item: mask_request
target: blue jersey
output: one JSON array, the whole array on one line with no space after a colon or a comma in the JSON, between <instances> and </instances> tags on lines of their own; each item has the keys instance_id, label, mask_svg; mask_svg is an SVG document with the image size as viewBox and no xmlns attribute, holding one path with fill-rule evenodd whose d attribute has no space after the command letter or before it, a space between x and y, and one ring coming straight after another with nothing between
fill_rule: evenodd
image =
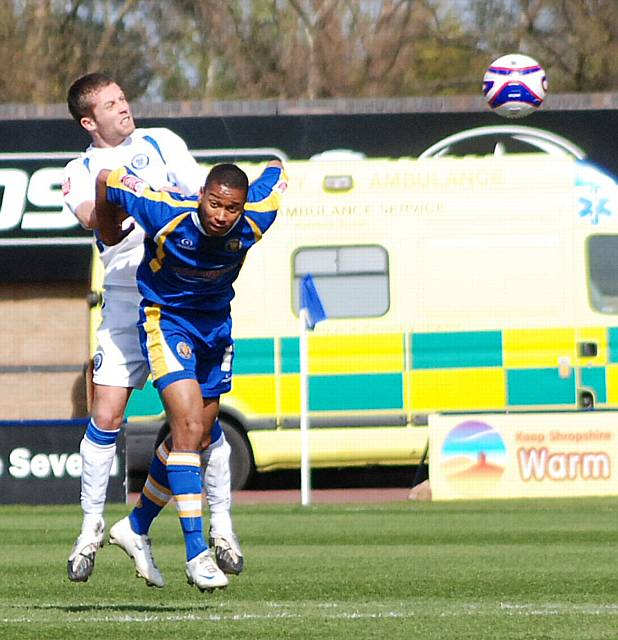
<instances>
[{"instance_id":1,"label":"blue jersey","mask_svg":"<svg viewBox=\"0 0 618 640\"><path fill-rule=\"evenodd\" d=\"M225 236L208 236L201 223L198 215L199 197L156 191L123 167L112 172L107 179L107 200L119 205L141 225L146 233L144 258L137 271L137 284L142 297L150 303L181 309L190 309L211 312L227 312L234 294L233 284L239 273L248 250L258 242L274 221L280 205L281 194L285 188L285 175L279 167L268 167L257 180L250 185L244 212Z\"/></svg>"}]
</instances>

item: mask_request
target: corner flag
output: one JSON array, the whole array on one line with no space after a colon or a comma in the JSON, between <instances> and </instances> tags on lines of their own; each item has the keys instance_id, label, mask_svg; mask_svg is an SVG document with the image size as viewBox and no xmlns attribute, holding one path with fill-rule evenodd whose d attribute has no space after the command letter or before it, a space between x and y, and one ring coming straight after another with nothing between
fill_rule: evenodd
<instances>
[{"instance_id":1,"label":"corner flag","mask_svg":"<svg viewBox=\"0 0 618 640\"><path fill-rule=\"evenodd\" d=\"M305 318L307 328L313 330L317 323L326 319L327 317L311 274L306 274L301 282L300 295L300 308L306 310L306 314Z\"/></svg>"},{"instance_id":2,"label":"corner flag","mask_svg":"<svg viewBox=\"0 0 618 640\"><path fill-rule=\"evenodd\" d=\"M299 332L300 374L300 407L301 411L300 420L301 448L301 504L305 506L309 505L311 500L310 496L311 486L310 472L309 411L309 360L308 330L313 330L317 323L326 319L326 314L311 275L307 274L301 281L300 291L299 318L300 323Z\"/></svg>"}]
</instances>

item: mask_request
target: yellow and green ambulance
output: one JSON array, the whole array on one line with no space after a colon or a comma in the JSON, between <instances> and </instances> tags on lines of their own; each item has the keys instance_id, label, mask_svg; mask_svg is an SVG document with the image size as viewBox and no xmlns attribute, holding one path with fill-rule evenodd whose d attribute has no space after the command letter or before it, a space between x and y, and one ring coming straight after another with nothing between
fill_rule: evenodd
<instances>
[{"instance_id":1,"label":"yellow and green ambulance","mask_svg":"<svg viewBox=\"0 0 618 640\"><path fill-rule=\"evenodd\" d=\"M618 205L614 180L592 165L566 154L529 153L516 155L382 159L321 159L286 162L289 185L279 217L264 239L250 253L237 282L233 311L235 346L233 391L222 398L221 419L233 449L232 462L235 489L246 485L253 472L300 467L300 417L299 283L308 272L312 275L328 316L309 336L310 459L313 467L415 464L427 443L427 415L435 413L589 410L618 407ZM131 424L159 424L166 419L156 393L151 385L132 395L127 416ZM260 173L261 164L243 163L251 179ZM100 270L94 261L93 288L100 287ZM95 328L99 311L93 309L92 324Z\"/></svg>"}]
</instances>

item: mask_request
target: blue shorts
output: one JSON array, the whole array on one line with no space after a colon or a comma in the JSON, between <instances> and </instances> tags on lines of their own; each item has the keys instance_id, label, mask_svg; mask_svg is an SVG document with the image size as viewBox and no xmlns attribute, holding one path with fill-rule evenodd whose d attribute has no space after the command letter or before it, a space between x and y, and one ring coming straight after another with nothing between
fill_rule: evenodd
<instances>
[{"instance_id":1,"label":"blue shorts","mask_svg":"<svg viewBox=\"0 0 618 640\"><path fill-rule=\"evenodd\" d=\"M232 322L229 313L218 315L159 306L143 301L140 307L140 318L138 324L141 348L148 361L155 388L160 392L175 381L183 379L195 379L199 384L204 398L214 398L231 390L233 354L233 341L231 335Z\"/></svg>"}]
</instances>

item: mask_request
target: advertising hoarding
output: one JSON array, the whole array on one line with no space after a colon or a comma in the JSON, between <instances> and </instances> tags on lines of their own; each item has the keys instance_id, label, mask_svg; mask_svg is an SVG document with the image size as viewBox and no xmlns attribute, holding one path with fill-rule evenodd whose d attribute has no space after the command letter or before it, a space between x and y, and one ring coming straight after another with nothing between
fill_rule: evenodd
<instances>
[{"instance_id":1,"label":"advertising hoarding","mask_svg":"<svg viewBox=\"0 0 618 640\"><path fill-rule=\"evenodd\" d=\"M78 504L82 463L79 449L86 425L87 420L0 422L0 504ZM109 502L125 502L125 442L123 432L117 442L117 450L111 473L107 496Z\"/></svg>"},{"instance_id":2,"label":"advertising hoarding","mask_svg":"<svg viewBox=\"0 0 618 640\"><path fill-rule=\"evenodd\" d=\"M618 432L616 428L617 416L615 412L591 411L574 413L558 412L536 413L433 415L429 418L430 440L430 480L433 500L503 498L567 497L618 495Z\"/></svg>"}]
</instances>

